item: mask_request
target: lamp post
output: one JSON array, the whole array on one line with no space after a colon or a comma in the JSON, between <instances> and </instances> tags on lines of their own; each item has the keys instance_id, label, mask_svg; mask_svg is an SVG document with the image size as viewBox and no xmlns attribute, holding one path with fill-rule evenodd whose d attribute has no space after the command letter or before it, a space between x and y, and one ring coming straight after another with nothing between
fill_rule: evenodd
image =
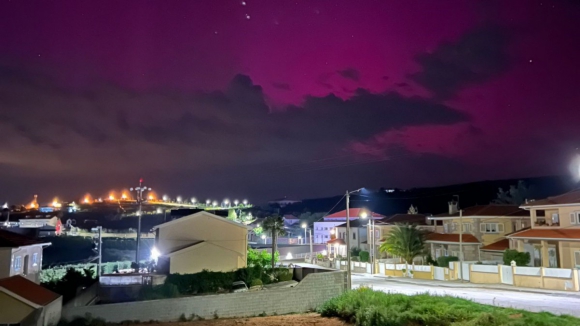
<instances>
[{"instance_id":1,"label":"lamp post","mask_svg":"<svg viewBox=\"0 0 580 326\"><path fill-rule=\"evenodd\" d=\"M351 264L350 241L350 236L351 238L350 229L350 218L349 214L350 210L350 194L358 192L364 188L361 188L350 192L347 190L345 195L346 197L346 234L347 232L346 241L346 247L347 265L347 290L350 290L352 288L351 271Z\"/></svg>"},{"instance_id":2,"label":"lamp post","mask_svg":"<svg viewBox=\"0 0 580 326\"><path fill-rule=\"evenodd\" d=\"M374 212L370 211L370 218L368 226L370 226L370 244L371 260L370 262L372 267L371 270L371 274L374 274L375 264L375 231L374 224L373 213ZM367 212L363 210L360 214L361 218L365 219L369 216Z\"/></svg>"},{"instance_id":3,"label":"lamp post","mask_svg":"<svg viewBox=\"0 0 580 326\"><path fill-rule=\"evenodd\" d=\"M313 250L312 233L312 229L307 227L309 226L305 223L303 223L302 226L303 229L304 227L305 235L305 240L306 238L306 234L307 230L309 231L310 239L310 263L314 262L313 261Z\"/></svg>"},{"instance_id":4,"label":"lamp post","mask_svg":"<svg viewBox=\"0 0 580 326\"><path fill-rule=\"evenodd\" d=\"M139 206L138 217L138 223L136 243L136 261L137 265L139 265L139 252L140 246L141 228L142 206L143 196L143 192L146 191L151 191L151 188L146 188L148 187L143 186L143 180L142 177L139 181L139 186L134 188L130 188L130 191L135 191L137 195L136 200ZM139 271L139 267L138 266L137 272Z\"/></svg>"}]
</instances>

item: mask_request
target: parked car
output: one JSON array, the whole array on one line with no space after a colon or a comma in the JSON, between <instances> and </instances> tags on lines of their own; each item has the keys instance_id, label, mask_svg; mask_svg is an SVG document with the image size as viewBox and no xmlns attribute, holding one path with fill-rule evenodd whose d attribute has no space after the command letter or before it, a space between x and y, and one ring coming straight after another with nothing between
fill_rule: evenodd
<instances>
[{"instance_id":1,"label":"parked car","mask_svg":"<svg viewBox=\"0 0 580 326\"><path fill-rule=\"evenodd\" d=\"M232 292L236 293L239 292L244 292L248 291L248 288L245 282L241 281L237 281L232 283Z\"/></svg>"}]
</instances>

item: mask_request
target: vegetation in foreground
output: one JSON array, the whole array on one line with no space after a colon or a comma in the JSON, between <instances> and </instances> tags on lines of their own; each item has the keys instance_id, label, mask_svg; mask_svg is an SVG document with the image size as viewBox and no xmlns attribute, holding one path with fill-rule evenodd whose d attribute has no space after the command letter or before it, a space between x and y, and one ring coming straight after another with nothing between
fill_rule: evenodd
<instances>
[{"instance_id":1,"label":"vegetation in foreground","mask_svg":"<svg viewBox=\"0 0 580 326\"><path fill-rule=\"evenodd\" d=\"M433 296L426 294L411 296L400 294L391 294L372 290L368 288L361 288L346 293L327 302L317 310L323 317L337 317L347 322L360 326L406 326L410 325L459 326L498 326L502 325L519 326L561 325L571 326L580 324L580 319L565 315L558 316L547 312L537 313L514 309L480 304L468 300L452 297Z\"/></svg>"}]
</instances>

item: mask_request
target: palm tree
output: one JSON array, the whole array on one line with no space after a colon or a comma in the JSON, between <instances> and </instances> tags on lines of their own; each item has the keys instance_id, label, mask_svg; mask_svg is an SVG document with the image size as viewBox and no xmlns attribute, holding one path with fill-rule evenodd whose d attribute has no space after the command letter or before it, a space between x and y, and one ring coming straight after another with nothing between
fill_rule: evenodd
<instances>
[{"instance_id":1,"label":"palm tree","mask_svg":"<svg viewBox=\"0 0 580 326\"><path fill-rule=\"evenodd\" d=\"M277 237L280 236L285 235L285 231L283 218L277 214L268 217L264 220L263 227L265 231L270 231L272 238L272 269L276 268L275 267L275 254L277 251Z\"/></svg>"},{"instance_id":2,"label":"palm tree","mask_svg":"<svg viewBox=\"0 0 580 326\"><path fill-rule=\"evenodd\" d=\"M426 233L422 230L418 229L416 225L396 225L388 234L383 244L378 248L382 252L386 252L392 255L400 257L404 260L406 264L412 263L414 258L425 253L425 241Z\"/></svg>"}]
</instances>

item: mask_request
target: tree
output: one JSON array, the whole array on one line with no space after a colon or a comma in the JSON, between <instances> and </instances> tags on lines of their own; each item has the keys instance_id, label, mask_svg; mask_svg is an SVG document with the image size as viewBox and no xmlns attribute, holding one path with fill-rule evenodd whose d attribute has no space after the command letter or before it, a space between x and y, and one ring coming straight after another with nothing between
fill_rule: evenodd
<instances>
[{"instance_id":1,"label":"tree","mask_svg":"<svg viewBox=\"0 0 580 326\"><path fill-rule=\"evenodd\" d=\"M520 205L526 202L524 201L530 198L531 191L527 186L523 180L519 180L517 186L511 185L509 190L505 191L501 188L499 188L499 192L497 194L497 198L491 202L493 203L498 204L503 204Z\"/></svg>"},{"instance_id":2,"label":"tree","mask_svg":"<svg viewBox=\"0 0 580 326\"><path fill-rule=\"evenodd\" d=\"M238 218L237 214L235 210L236 209L231 209L228 211L228 215L227 219L232 221L236 221L237 223Z\"/></svg>"},{"instance_id":3,"label":"tree","mask_svg":"<svg viewBox=\"0 0 580 326\"><path fill-rule=\"evenodd\" d=\"M265 219L263 225L264 230L270 232L272 239L272 253L274 256L277 252L277 237L280 236L285 235L285 231L283 218L280 215L276 214ZM272 260L272 269L276 268L275 267L275 260Z\"/></svg>"},{"instance_id":4,"label":"tree","mask_svg":"<svg viewBox=\"0 0 580 326\"><path fill-rule=\"evenodd\" d=\"M390 231L385 240L385 241L378 249L382 252L386 252L392 255L400 257L408 264L413 262L413 259L417 256L422 256L425 252L425 239L426 235L423 230L418 229L416 225L397 225Z\"/></svg>"},{"instance_id":5,"label":"tree","mask_svg":"<svg viewBox=\"0 0 580 326\"><path fill-rule=\"evenodd\" d=\"M407 214L412 215L414 215L419 214L418 209L418 208L412 205L411 205L409 209L408 210Z\"/></svg>"}]
</instances>

